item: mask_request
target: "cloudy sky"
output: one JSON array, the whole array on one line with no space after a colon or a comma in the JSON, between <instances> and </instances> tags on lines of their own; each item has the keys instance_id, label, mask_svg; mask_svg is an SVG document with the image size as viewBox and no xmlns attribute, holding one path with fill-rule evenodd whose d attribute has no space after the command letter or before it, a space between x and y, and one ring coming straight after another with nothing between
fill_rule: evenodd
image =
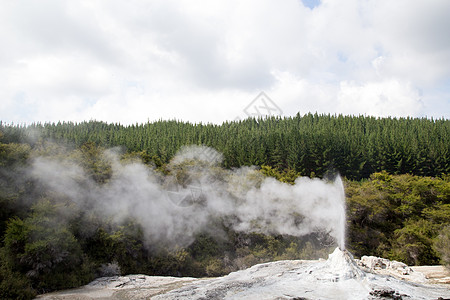
<instances>
[{"instance_id":1,"label":"cloudy sky","mask_svg":"<svg viewBox=\"0 0 450 300\"><path fill-rule=\"evenodd\" d=\"M0 120L8 123L98 120L128 124L164 119L219 123L249 116L249 107L260 107L260 113L264 114L259 93L264 92L270 99L262 99L270 106L279 109L270 111L286 116L310 112L381 116L450 117L450 0L417 1L401 0L226 0L145 0L71 1L67 0L13 1L0 2Z\"/></svg>"}]
</instances>

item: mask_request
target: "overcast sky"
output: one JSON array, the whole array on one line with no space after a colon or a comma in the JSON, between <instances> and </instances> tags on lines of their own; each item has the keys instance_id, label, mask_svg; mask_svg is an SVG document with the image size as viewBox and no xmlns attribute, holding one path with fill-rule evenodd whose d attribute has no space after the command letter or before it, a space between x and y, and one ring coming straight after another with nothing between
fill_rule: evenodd
<instances>
[{"instance_id":1,"label":"overcast sky","mask_svg":"<svg viewBox=\"0 0 450 300\"><path fill-rule=\"evenodd\" d=\"M145 0L71 1L67 0L13 1L0 1L0 120L8 123L98 120L128 124L164 119L219 123L249 116L249 110L256 106L263 115L263 102L275 109L270 112L287 116L311 112L377 116L450 117L450 0L404 0L223 0ZM269 99L255 99L261 92L265 92Z\"/></svg>"}]
</instances>

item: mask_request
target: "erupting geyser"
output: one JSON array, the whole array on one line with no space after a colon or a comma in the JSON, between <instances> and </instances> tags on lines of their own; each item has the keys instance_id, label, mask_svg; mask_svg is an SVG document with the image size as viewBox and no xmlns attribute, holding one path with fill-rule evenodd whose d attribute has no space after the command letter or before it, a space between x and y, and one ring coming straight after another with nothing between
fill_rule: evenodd
<instances>
[{"instance_id":1,"label":"erupting geyser","mask_svg":"<svg viewBox=\"0 0 450 300\"><path fill-rule=\"evenodd\" d=\"M338 209L333 213L337 214L334 216L336 222L335 227L333 231L333 234L339 248L343 251L345 250L345 236L346 220L346 216L345 193L344 184L340 176L337 176L334 182L335 193L335 202L336 202L334 207Z\"/></svg>"},{"instance_id":2,"label":"erupting geyser","mask_svg":"<svg viewBox=\"0 0 450 300\"><path fill-rule=\"evenodd\" d=\"M338 191L337 199L339 211L336 213L340 214L338 216L338 221L336 235L337 242L339 249L344 250L345 250L345 245L346 223L346 214L345 191L344 186L340 176L338 176L335 180L335 185Z\"/></svg>"},{"instance_id":3,"label":"erupting geyser","mask_svg":"<svg viewBox=\"0 0 450 300\"><path fill-rule=\"evenodd\" d=\"M43 158L36 159L33 166L33 174L40 180L49 179L44 182L76 203L84 204L79 194L98 202L90 203L91 207L119 223L131 217L139 221L149 243L179 246L191 243L195 235L207 228L213 233L211 226L217 219L226 220L228 225L238 232L254 232L284 234L300 237L317 231L329 233L336 241L338 246L328 259L315 261L287 260L260 264L219 278L205 279L162 277L154 277L139 275L106 278L106 283L112 287L104 291L105 279L100 278L86 288L90 291L103 291L107 297L121 299L128 293L130 299L238 299L383 299L386 294L392 299L427 299L450 298L450 290L445 287L411 284L404 280L375 274L373 269L367 269L363 264L361 268L345 247L346 225L346 210L344 184L339 176L332 182L315 178L298 177L293 185L280 182L273 178L264 177L252 167L230 170L219 169L214 163L205 163L185 172L188 176L185 186L172 178L167 178L174 186L161 184L156 174L141 164L123 164L117 155L110 157L114 175L109 183L93 189L87 189L91 184L78 185L78 178L88 177L75 167L69 173L66 165ZM204 153L212 152L204 147L193 147L183 152L173 160L183 166L184 159L196 159ZM65 291L63 298L52 297L51 299L68 299ZM201 198L194 195L197 191L201 191ZM173 172L181 168L174 165ZM77 180L72 179L74 173Z\"/></svg>"}]
</instances>

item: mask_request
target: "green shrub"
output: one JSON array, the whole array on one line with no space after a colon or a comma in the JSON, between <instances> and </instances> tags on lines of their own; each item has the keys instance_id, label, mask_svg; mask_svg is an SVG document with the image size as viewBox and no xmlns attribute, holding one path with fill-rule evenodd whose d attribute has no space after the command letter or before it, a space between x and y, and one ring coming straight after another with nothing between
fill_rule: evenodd
<instances>
[{"instance_id":1,"label":"green shrub","mask_svg":"<svg viewBox=\"0 0 450 300\"><path fill-rule=\"evenodd\" d=\"M15 218L10 220L5 234L2 260L6 268L5 274L14 274L18 272L25 276L26 282L30 282L33 289L40 293L60 289L76 287L86 283L93 279L93 266L82 252L78 242L68 228L62 217L58 215L56 206L47 201L42 201L33 207L33 213L26 219Z\"/></svg>"},{"instance_id":2,"label":"green shrub","mask_svg":"<svg viewBox=\"0 0 450 300\"><path fill-rule=\"evenodd\" d=\"M390 258L401 261L409 265L415 265L434 264L438 262L437 254L433 249L433 236L436 231L434 224L426 220L418 220L420 221L409 222L401 229L395 231L394 237L395 239L392 246Z\"/></svg>"},{"instance_id":3,"label":"green shrub","mask_svg":"<svg viewBox=\"0 0 450 300\"><path fill-rule=\"evenodd\" d=\"M215 277L219 276L224 275L224 270L225 268L222 260L217 258L214 258L210 260L206 267L206 274L209 276L215 276Z\"/></svg>"},{"instance_id":4,"label":"green shrub","mask_svg":"<svg viewBox=\"0 0 450 300\"><path fill-rule=\"evenodd\" d=\"M434 246L441 259L441 263L445 265L449 268L450 268L450 226L447 226L441 230L439 235L435 241Z\"/></svg>"},{"instance_id":5,"label":"green shrub","mask_svg":"<svg viewBox=\"0 0 450 300\"><path fill-rule=\"evenodd\" d=\"M3 247L0 251L0 299L21 299L25 300L30 299L34 299L37 293L31 286L31 281L23 274L17 271L13 271L5 256L5 250Z\"/></svg>"}]
</instances>

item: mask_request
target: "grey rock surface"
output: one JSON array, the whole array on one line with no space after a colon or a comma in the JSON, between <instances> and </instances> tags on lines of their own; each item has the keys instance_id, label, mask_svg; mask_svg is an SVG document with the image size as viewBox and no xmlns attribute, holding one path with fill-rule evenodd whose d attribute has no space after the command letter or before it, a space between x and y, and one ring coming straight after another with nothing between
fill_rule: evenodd
<instances>
[{"instance_id":1,"label":"grey rock surface","mask_svg":"<svg viewBox=\"0 0 450 300\"><path fill-rule=\"evenodd\" d=\"M310 261L289 260L279 261L256 265L248 269L235 272L223 277L206 279L166 277L135 275L99 278L83 288L41 295L38 299L76 299L80 300L93 299L232 299L254 299L258 300L271 299L427 299L450 298L450 285L430 284L424 275L400 263L377 258L366 258L359 260L354 260L350 253L337 249L330 255L328 260Z\"/></svg>"}]
</instances>

